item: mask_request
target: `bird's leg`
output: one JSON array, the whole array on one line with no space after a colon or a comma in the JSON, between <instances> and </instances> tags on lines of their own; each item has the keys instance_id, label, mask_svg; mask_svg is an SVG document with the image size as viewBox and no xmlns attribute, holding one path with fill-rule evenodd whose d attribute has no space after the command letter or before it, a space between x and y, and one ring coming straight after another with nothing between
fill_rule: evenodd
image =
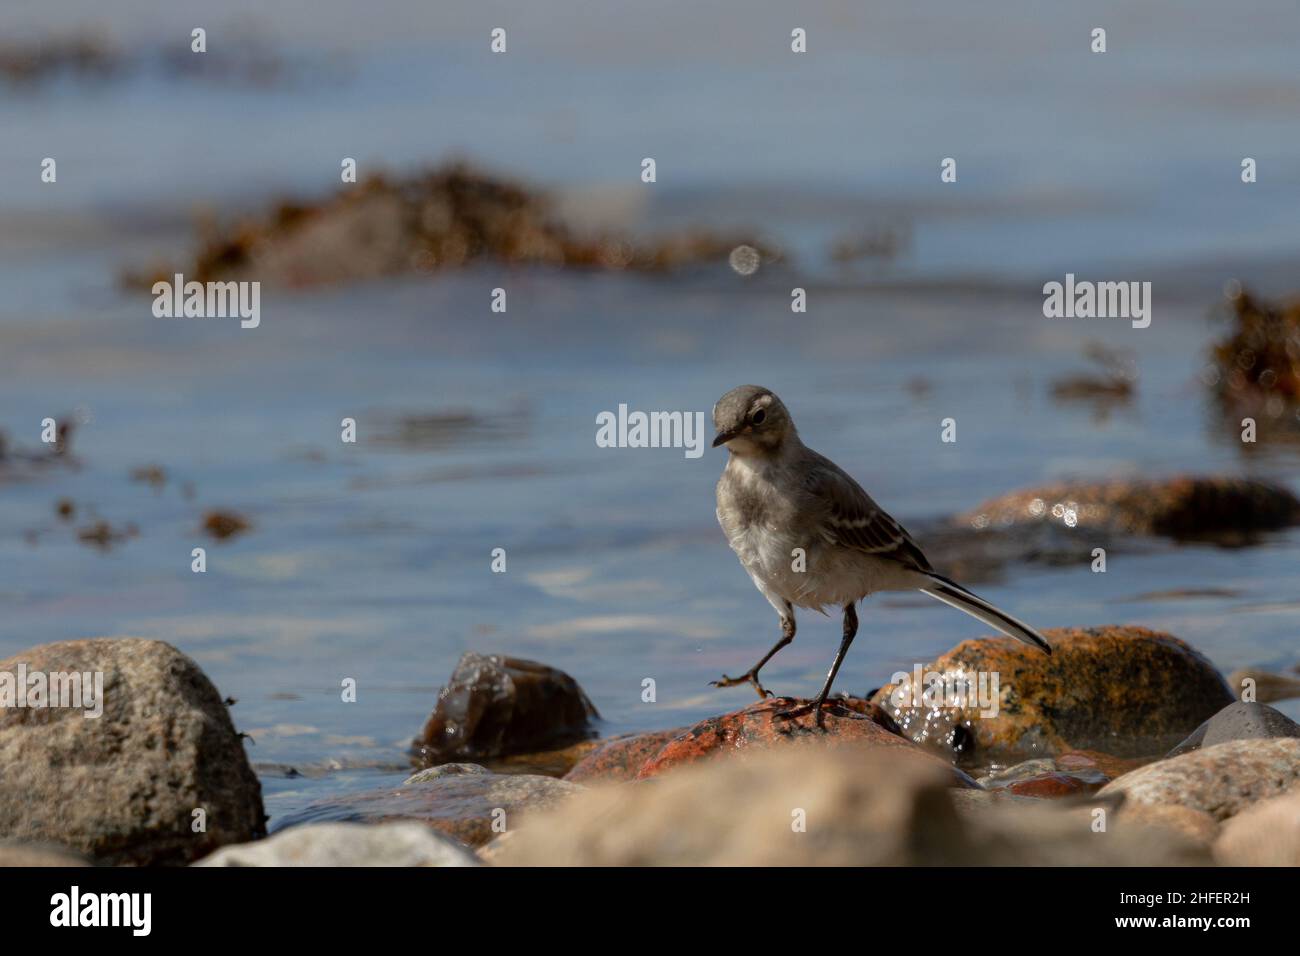
<instances>
[{"instance_id":1,"label":"bird's leg","mask_svg":"<svg viewBox=\"0 0 1300 956\"><path fill-rule=\"evenodd\" d=\"M793 719L809 712L815 713L815 722L818 727L822 727L822 709L829 694L834 680L846 654L856 634L858 623L855 606L851 602L844 607L842 642L831 666L824 685L817 697L812 701L778 713L773 716L782 719Z\"/></svg>"},{"instance_id":2,"label":"bird's leg","mask_svg":"<svg viewBox=\"0 0 1300 956\"><path fill-rule=\"evenodd\" d=\"M796 628L792 607L787 603L787 613L781 616L782 637L747 673L735 678L724 675L718 680L710 682L711 686L725 688L748 682L754 687L761 700L773 695L762 686L758 678L759 671L773 656L794 639Z\"/></svg>"}]
</instances>

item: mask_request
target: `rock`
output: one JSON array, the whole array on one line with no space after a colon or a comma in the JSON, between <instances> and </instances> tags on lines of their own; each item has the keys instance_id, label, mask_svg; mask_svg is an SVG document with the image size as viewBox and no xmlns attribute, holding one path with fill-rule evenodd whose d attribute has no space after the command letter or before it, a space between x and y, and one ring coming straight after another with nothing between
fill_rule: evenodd
<instances>
[{"instance_id":1,"label":"rock","mask_svg":"<svg viewBox=\"0 0 1300 956\"><path fill-rule=\"evenodd\" d=\"M1277 710L1265 704L1237 701L1225 707L1206 721L1166 755L1171 757L1232 740L1259 739L1300 738L1300 725Z\"/></svg>"},{"instance_id":2,"label":"rock","mask_svg":"<svg viewBox=\"0 0 1300 956\"><path fill-rule=\"evenodd\" d=\"M419 823L388 823L371 826L349 823L321 823L280 831L268 839L224 848L193 865L209 867L459 867L480 865L477 857L458 843Z\"/></svg>"},{"instance_id":3,"label":"rock","mask_svg":"<svg viewBox=\"0 0 1300 956\"><path fill-rule=\"evenodd\" d=\"M1089 750L1074 750L1054 757L1056 769L1068 772L1086 770L1095 770L1106 778L1107 782L1150 762L1150 758L1126 758Z\"/></svg>"},{"instance_id":4,"label":"rock","mask_svg":"<svg viewBox=\"0 0 1300 956\"><path fill-rule=\"evenodd\" d=\"M1284 486L1252 479L1206 476L1186 476L1160 480L1117 480L1102 482L1064 482L1015 492L993 499L954 519L955 524L982 529L1056 522L1085 534L1090 531L1115 532L1134 535L1162 535L1176 538L1277 529L1300 522L1300 501Z\"/></svg>"},{"instance_id":5,"label":"rock","mask_svg":"<svg viewBox=\"0 0 1300 956\"><path fill-rule=\"evenodd\" d=\"M467 763L449 763L421 770L410 776L403 782L403 786L446 777L466 775L489 775L490 771L482 765Z\"/></svg>"},{"instance_id":6,"label":"rock","mask_svg":"<svg viewBox=\"0 0 1300 956\"><path fill-rule=\"evenodd\" d=\"M439 693L436 708L413 747L413 761L418 765L434 765L462 759L480 759L548 749L594 735L590 722L600 716L575 680L567 674L536 662L500 655L487 656L469 652L462 656L449 683Z\"/></svg>"},{"instance_id":7,"label":"rock","mask_svg":"<svg viewBox=\"0 0 1300 956\"><path fill-rule=\"evenodd\" d=\"M1214 857L1219 864L1227 866L1263 866L1300 867L1300 790L1293 789L1286 794L1262 801L1244 810L1223 824L1219 838L1214 846Z\"/></svg>"},{"instance_id":8,"label":"rock","mask_svg":"<svg viewBox=\"0 0 1300 956\"><path fill-rule=\"evenodd\" d=\"M344 794L311 805L281 820L277 833L299 825L327 822L378 823L404 821L421 823L474 848L483 845L499 833L501 826L512 830L520 815L550 807L584 789L580 785L544 776L519 774L503 775L461 764L450 770L435 768L417 773L398 787Z\"/></svg>"},{"instance_id":9,"label":"rock","mask_svg":"<svg viewBox=\"0 0 1300 956\"><path fill-rule=\"evenodd\" d=\"M1054 652L1049 656L1008 637L965 641L922 669L920 683L914 671L904 683L882 687L873 698L894 716L907 738L966 761L977 754L982 762L1052 755L1075 749L1094 749L1121 756L1162 754L1200 723L1233 700L1225 682L1209 661L1177 637L1139 627L1112 626L1086 629L1053 629L1045 632ZM991 692L993 674L998 675L997 715L984 717L979 706L931 707L924 694L939 678L948 689L960 682L974 683L987 674L986 689Z\"/></svg>"},{"instance_id":10,"label":"rock","mask_svg":"<svg viewBox=\"0 0 1300 956\"><path fill-rule=\"evenodd\" d=\"M1232 817L1254 803L1281 794L1300 780L1300 738L1237 740L1206 747L1145 766L1113 781L1101 790L1100 795L1123 791L1127 803L1175 804L1204 811L1219 821Z\"/></svg>"},{"instance_id":11,"label":"rock","mask_svg":"<svg viewBox=\"0 0 1300 956\"><path fill-rule=\"evenodd\" d=\"M266 834L261 789L220 695L195 662L164 642L130 638L64 641L37 647L0 662L0 675L40 674L102 673L102 716L88 717L77 707L0 707L0 838L60 843L106 864L182 864L200 858L226 844L250 841ZM193 832L194 810L203 810L206 832Z\"/></svg>"},{"instance_id":12,"label":"rock","mask_svg":"<svg viewBox=\"0 0 1300 956\"><path fill-rule=\"evenodd\" d=\"M1062 768L1058 761L1047 757L1024 762L977 779L980 786L990 790L1006 790L1014 794L1027 797L1046 798L1070 796L1079 793L1090 793L1104 785L1110 779L1094 766L1082 766L1071 769Z\"/></svg>"},{"instance_id":13,"label":"rock","mask_svg":"<svg viewBox=\"0 0 1300 956\"><path fill-rule=\"evenodd\" d=\"M1209 813L1189 807L1172 804L1150 804L1127 801L1119 808L1119 816L1125 823L1135 823L1151 827L1162 827L1176 831L1189 840L1207 846L1213 843L1219 831L1219 824Z\"/></svg>"},{"instance_id":14,"label":"rock","mask_svg":"<svg viewBox=\"0 0 1300 956\"><path fill-rule=\"evenodd\" d=\"M1094 830L1096 819L1093 806L1038 800L1033 806L995 805L980 813L968 813L962 818L968 822L970 847L956 863L977 866L1207 866L1212 862L1208 843L1163 826L1148 826L1113 815L1104 831Z\"/></svg>"},{"instance_id":15,"label":"rock","mask_svg":"<svg viewBox=\"0 0 1300 956\"><path fill-rule=\"evenodd\" d=\"M4 840L0 842L0 868L23 867L87 867L93 865L86 857L56 844L48 843L34 843Z\"/></svg>"},{"instance_id":16,"label":"rock","mask_svg":"<svg viewBox=\"0 0 1300 956\"><path fill-rule=\"evenodd\" d=\"M960 821L942 795L951 782L938 761L888 760L889 750L810 747L792 747L757 753L750 760L704 761L646 783L591 789L560 809L529 821L494 853L494 863L508 865L624 866L629 865L877 865L911 863L919 830L944 844L960 836ZM806 832L797 832L801 816L806 820Z\"/></svg>"},{"instance_id":17,"label":"rock","mask_svg":"<svg viewBox=\"0 0 1300 956\"><path fill-rule=\"evenodd\" d=\"M595 787L555 810L533 817L489 852L494 865L626 866L631 865L791 866L1079 864L1101 865L1203 863L1208 853L1137 826L1114 828L1114 834L1094 834L1086 807L1070 811L1040 802L989 803L972 812L958 812L952 800L979 792L954 790L940 762L909 759L904 748L786 747L758 753L748 760L704 761L648 782Z\"/></svg>"},{"instance_id":18,"label":"rock","mask_svg":"<svg viewBox=\"0 0 1300 956\"><path fill-rule=\"evenodd\" d=\"M1228 678L1229 687L1239 694L1247 688L1247 680L1253 684L1255 700L1260 703L1266 703L1300 697L1300 680L1283 675L1279 675L1252 669L1244 669L1233 672Z\"/></svg>"},{"instance_id":19,"label":"rock","mask_svg":"<svg viewBox=\"0 0 1300 956\"><path fill-rule=\"evenodd\" d=\"M844 700L829 701L824 713L824 729L814 729L811 714L796 720L774 719L775 714L800 702L778 698L757 702L739 711L704 720L668 743L639 770L637 779L646 779L706 758L727 757L794 743L907 750L913 758L925 760L930 757L906 739L884 728ZM952 786L977 786L971 778L955 768L941 764Z\"/></svg>"},{"instance_id":20,"label":"rock","mask_svg":"<svg viewBox=\"0 0 1300 956\"><path fill-rule=\"evenodd\" d=\"M514 837L516 831L508 831L499 835L494 839L475 850L480 862L492 865L502 859L504 849Z\"/></svg>"},{"instance_id":21,"label":"rock","mask_svg":"<svg viewBox=\"0 0 1300 956\"><path fill-rule=\"evenodd\" d=\"M979 777L977 781L981 787L988 789L995 789L1007 786L1019 780L1028 779L1046 773L1050 773L1056 770L1056 763L1051 757L1028 760Z\"/></svg>"},{"instance_id":22,"label":"rock","mask_svg":"<svg viewBox=\"0 0 1300 956\"><path fill-rule=\"evenodd\" d=\"M1074 774L1052 772L1023 779L1010 783L1007 787L1014 795L1041 798L1057 798L1092 792L1098 789L1104 784L1104 780L1097 781L1089 780Z\"/></svg>"},{"instance_id":23,"label":"rock","mask_svg":"<svg viewBox=\"0 0 1300 956\"><path fill-rule=\"evenodd\" d=\"M636 778L642 767L671 741L688 733L691 728L676 728L668 730L617 737L600 744L567 773L563 779L579 783L631 781Z\"/></svg>"},{"instance_id":24,"label":"rock","mask_svg":"<svg viewBox=\"0 0 1300 956\"><path fill-rule=\"evenodd\" d=\"M960 815L971 816L981 814L996 806L1032 806L1040 803L1039 798L1015 795L1005 788L996 790L970 789L955 789L949 790L949 797Z\"/></svg>"}]
</instances>

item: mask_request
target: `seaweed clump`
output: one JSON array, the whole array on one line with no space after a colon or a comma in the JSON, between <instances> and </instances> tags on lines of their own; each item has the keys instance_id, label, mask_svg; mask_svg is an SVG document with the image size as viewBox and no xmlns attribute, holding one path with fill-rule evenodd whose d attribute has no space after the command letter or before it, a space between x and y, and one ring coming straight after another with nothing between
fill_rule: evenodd
<instances>
[{"instance_id":1,"label":"seaweed clump","mask_svg":"<svg viewBox=\"0 0 1300 956\"><path fill-rule=\"evenodd\" d=\"M1293 427L1298 424L1296 412L1300 407L1300 299L1271 304L1235 285L1227 295L1232 329L1212 350L1213 363L1207 370L1207 379L1224 412L1233 416L1244 415L1260 418L1261 429L1265 424L1283 424L1288 418Z\"/></svg>"},{"instance_id":2,"label":"seaweed clump","mask_svg":"<svg viewBox=\"0 0 1300 956\"><path fill-rule=\"evenodd\" d=\"M148 285L182 271L186 279L203 282L251 279L302 287L464 267L480 261L579 269L666 272L701 263L724 261L741 244L753 245L764 260L775 257L750 237L718 234L707 230L686 230L645 241L611 234L581 235L560 220L546 194L458 163L403 179L376 174L319 202L282 201L261 218L248 218L228 226L207 222L194 261L183 271L163 265L127 280Z\"/></svg>"}]
</instances>

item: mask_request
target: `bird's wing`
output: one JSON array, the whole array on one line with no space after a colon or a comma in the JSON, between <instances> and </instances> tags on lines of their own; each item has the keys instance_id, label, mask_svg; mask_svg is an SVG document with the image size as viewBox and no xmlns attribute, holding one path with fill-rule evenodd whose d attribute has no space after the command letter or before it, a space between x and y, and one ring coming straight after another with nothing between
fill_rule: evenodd
<instances>
[{"instance_id":1,"label":"bird's wing","mask_svg":"<svg viewBox=\"0 0 1300 956\"><path fill-rule=\"evenodd\" d=\"M931 571L932 567L916 543L900 524L876 504L854 479L829 460L818 454L806 476L806 488L819 504L819 533L828 543L894 560L908 568L923 572Z\"/></svg>"}]
</instances>

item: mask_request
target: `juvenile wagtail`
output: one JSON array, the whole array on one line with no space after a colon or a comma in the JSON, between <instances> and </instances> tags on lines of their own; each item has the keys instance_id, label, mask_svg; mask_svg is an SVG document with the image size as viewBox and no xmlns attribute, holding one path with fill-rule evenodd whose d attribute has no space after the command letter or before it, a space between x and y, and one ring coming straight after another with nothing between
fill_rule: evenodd
<instances>
[{"instance_id":1,"label":"juvenile wagtail","mask_svg":"<svg viewBox=\"0 0 1300 956\"><path fill-rule=\"evenodd\" d=\"M820 725L824 703L858 628L855 603L874 592L917 589L974 617L1002 633L1052 653L1041 634L936 571L904 528L874 502L855 480L833 462L804 445L784 404L770 389L745 384L726 393L714 406L715 447L726 445L730 455L716 489L718 520L746 572L781 617L782 638L748 671L739 677L724 676L711 684L722 688L749 682L763 699L771 694L759 683L759 670L795 637L795 606L823 611L828 606L843 607L843 637L822 689L813 701L776 714L786 720L812 712Z\"/></svg>"}]
</instances>

